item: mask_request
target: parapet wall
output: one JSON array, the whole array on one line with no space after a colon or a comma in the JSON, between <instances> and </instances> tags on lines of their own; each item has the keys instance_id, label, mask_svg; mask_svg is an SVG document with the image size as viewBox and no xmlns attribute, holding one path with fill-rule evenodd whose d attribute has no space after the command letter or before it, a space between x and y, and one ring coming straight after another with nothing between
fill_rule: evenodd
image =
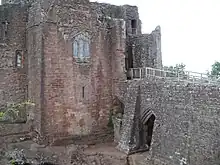
<instances>
[{"instance_id":1,"label":"parapet wall","mask_svg":"<svg viewBox=\"0 0 220 165\"><path fill-rule=\"evenodd\" d=\"M206 165L210 164L215 165L219 164L218 154L219 148L219 141L220 135L218 135L220 110L219 95L219 87L215 86L195 85L194 84L182 83L159 80L148 79L141 84L142 94L142 103L143 109L146 105L153 108L157 117L157 124L155 125L154 138L152 148L153 156L157 158L162 158L170 164L180 164L180 162L188 162L185 164Z\"/></svg>"},{"instance_id":2,"label":"parapet wall","mask_svg":"<svg viewBox=\"0 0 220 165\"><path fill-rule=\"evenodd\" d=\"M202 165L218 165L220 160L218 156L220 148L219 147L219 125L220 109L219 94L220 88L217 86L212 86L197 84L180 82L168 80L151 78L147 78L144 80L129 81L129 88L137 89L137 86L140 86L141 92L141 111L150 108L156 116L154 127L151 150L143 155L147 156L151 156L151 160L147 162L143 159L136 160L138 164L142 163L144 164L149 163L169 165L185 164ZM125 106L129 109L125 109L125 113L130 113L134 110L128 108L130 104L135 101L133 90L127 90L128 92L126 98L131 98L125 101Z\"/></svg>"}]
</instances>

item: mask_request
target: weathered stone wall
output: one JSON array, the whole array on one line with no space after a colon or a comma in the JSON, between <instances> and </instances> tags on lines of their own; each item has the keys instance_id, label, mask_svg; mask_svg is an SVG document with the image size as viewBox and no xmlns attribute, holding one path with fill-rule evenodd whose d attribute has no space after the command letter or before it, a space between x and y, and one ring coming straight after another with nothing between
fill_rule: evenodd
<instances>
[{"instance_id":1,"label":"weathered stone wall","mask_svg":"<svg viewBox=\"0 0 220 165\"><path fill-rule=\"evenodd\" d=\"M162 62L161 43L161 34L159 25L151 34L150 34L143 34L129 37L129 47L133 50L129 53L133 53L132 58L133 56L133 66L134 68L147 67L162 69Z\"/></svg>"},{"instance_id":2,"label":"weathered stone wall","mask_svg":"<svg viewBox=\"0 0 220 165\"><path fill-rule=\"evenodd\" d=\"M141 111L148 108L152 110L156 116L156 121L154 127L152 146L150 151L144 154L145 156L135 160L137 164L144 163L144 164L149 163L169 165L185 164L202 165L217 165L220 163L219 154L219 111L220 105L218 101L219 99L219 86L209 86L198 84L192 84L170 80L148 78L142 81L131 82L130 87L136 89L140 84L141 90ZM135 101L134 92L130 93L130 95L132 100L127 100L125 107ZM151 157L148 162L143 159L147 156ZM131 114L132 110L128 108L124 110ZM127 94L132 90L128 90Z\"/></svg>"},{"instance_id":3,"label":"weathered stone wall","mask_svg":"<svg viewBox=\"0 0 220 165\"><path fill-rule=\"evenodd\" d=\"M125 69L128 69L134 67L134 65L137 66L136 63L141 63L140 61L144 59L145 57L141 59L138 58L138 54L135 54L133 50L132 51L132 46L134 43L137 35L142 39L141 34L142 34L141 29L141 20L139 19L139 15L137 6L132 6L128 5L118 6L113 5L104 3L100 3L94 2L96 3L91 3L92 8L95 12L97 16L98 21L104 21L102 20L108 18L119 19L124 20L124 26L123 24L125 31L122 33L127 36L125 42L125 50L126 60L124 66L125 64ZM146 40L141 40L144 41L144 46L149 47L145 45L150 43L148 42L146 43L145 41ZM142 44L140 42L139 45ZM141 53L143 52L138 51Z\"/></svg>"},{"instance_id":4,"label":"weathered stone wall","mask_svg":"<svg viewBox=\"0 0 220 165\"><path fill-rule=\"evenodd\" d=\"M54 140L71 135L80 136L85 136L92 135L97 136L101 134L105 137L106 133L106 129L109 119L109 113L111 109L113 96L113 91L117 90L115 82L125 78L123 70L124 48L124 21L111 19L107 22L98 22L96 13L87 1L58 1L52 5L48 3L47 7L41 3L32 4L34 10L30 10L33 15L42 11L40 8L48 14L43 18L29 17L29 29L28 38L30 41L28 46L30 55L29 62L29 77L32 81L29 82L29 95L36 103L36 108L33 112L33 117L38 129L46 136L50 137ZM90 46L90 57L86 63L79 63L73 56L73 51L72 44L74 37L85 32L89 34L91 43ZM42 26L41 25L42 20L46 20Z\"/></svg>"},{"instance_id":5,"label":"weathered stone wall","mask_svg":"<svg viewBox=\"0 0 220 165\"><path fill-rule=\"evenodd\" d=\"M107 17L116 18L123 19L125 16L125 12L122 7L123 6L118 6L105 3L90 2L91 4L92 11L93 9L97 14L98 18L103 16Z\"/></svg>"},{"instance_id":6,"label":"weathered stone wall","mask_svg":"<svg viewBox=\"0 0 220 165\"><path fill-rule=\"evenodd\" d=\"M27 49L26 65L22 72L24 76L28 72L28 90L22 91L26 97L35 103L35 107L28 110L29 121L33 121L33 129L41 135L55 135L59 137L71 135L87 135L92 132L96 134L103 132L102 129L107 125L113 97L118 91L117 87L119 82L125 80L125 72L124 54L126 34L126 23L122 18L130 19L133 13L137 13L136 8L128 6L117 6L92 3L88 1L49 1L34 1L26 13L27 8L20 6L21 1L4 1L2 8L2 18L11 16L10 12L4 10L6 7L17 12L18 19L9 25L9 28L15 28L20 29L20 26L10 26L17 21L22 20L26 24L20 24L23 29L23 33L16 32L13 37L9 32L7 37L1 39L3 42L19 39L22 46L19 50ZM87 32L90 36L91 42L90 53L91 57L88 63L77 63L72 54L72 41L77 34ZM110 18L100 21L98 16L100 12L98 8L100 7L109 8L105 14L102 13L104 17L110 16ZM18 78L8 71L3 73L14 77L6 79L9 84L13 80L19 81ZM7 57L12 68L13 68L15 58L11 55ZM26 83L25 88L27 85L26 80L22 79L19 83ZM84 88L84 98L82 98L82 88ZM17 98L18 92L13 96L17 101ZM23 16L18 13L26 11ZM3 50L10 54L7 46L7 51ZM9 89L15 91L14 87ZM14 92L7 92L12 95ZM5 50L7 45L3 45ZM120 9L121 17L118 12ZM25 41L25 34L27 39Z\"/></svg>"},{"instance_id":7,"label":"weathered stone wall","mask_svg":"<svg viewBox=\"0 0 220 165\"><path fill-rule=\"evenodd\" d=\"M126 30L126 34L129 35L133 35L132 32L132 20L136 20L136 25L137 33L134 35L139 34L141 34L141 20L139 19L139 15L137 6L132 6L128 5L118 6L113 5L104 3L91 2L91 6L94 11L95 11L98 17L99 21L101 17L109 17L113 18L124 19L125 20Z\"/></svg>"},{"instance_id":8,"label":"weathered stone wall","mask_svg":"<svg viewBox=\"0 0 220 165\"><path fill-rule=\"evenodd\" d=\"M124 114L122 120L121 137L117 138L119 139L117 149L128 154L129 154L131 149L134 141L131 139L134 139L135 134L134 131L139 131L138 129L134 128L136 116L137 115L136 110L136 104L138 92L138 87L136 83L137 82L127 81L129 82L124 82L121 88L121 93L118 95L120 99L124 104Z\"/></svg>"},{"instance_id":9,"label":"weathered stone wall","mask_svg":"<svg viewBox=\"0 0 220 165\"><path fill-rule=\"evenodd\" d=\"M140 19L139 18L139 14L137 6L134 6L124 5L123 8L125 12L125 16L124 18L126 22L127 35L138 35L142 34L141 24L142 24ZM132 32L132 20L135 20L136 22L136 33Z\"/></svg>"},{"instance_id":10,"label":"weathered stone wall","mask_svg":"<svg viewBox=\"0 0 220 165\"><path fill-rule=\"evenodd\" d=\"M152 34L152 39L150 41L152 42L149 42L149 54L152 59L154 59L154 63L153 63L155 68L162 69L163 66L162 61L162 56L161 39L161 30L160 26L158 26L155 28L156 29L152 31L151 36Z\"/></svg>"},{"instance_id":11,"label":"weathered stone wall","mask_svg":"<svg viewBox=\"0 0 220 165\"><path fill-rule=\"evenodd\" d=\"M219 123L219 115L220 105L218 101L219 99L219 87L213 86L197 85L182 83L165 82L157 80L157 82L151 81L144 85L144 90L147 93L143 93L143 105L151 105L154 110L157 117L157 122L159 125L155 124L154 139L152 150L154 157L159 157L163 160L164 159L170 163L168 164L182 164L179 162L186 160L187 164L204 165L210 165L208 164L216 165L220 163L219 154Z\"/></svg>"},{"instance_id":12,"label":"weathered stone wall","mask_svg":"<svg viewBox=\"0 0 220 165\"><path fill-rule=\"evenodd\" d=\"M27 7L22 1L3 1L0 18L2 22L7 20L7 26L0 25L2 32L6 28L9 32L1 38L2 56L2 83L1 87L4 88L1 95L2 99L2 105L6 103L9 95L13 97L13 101L20 101L26 97L35 103L35 107L28 109L28 120L33 122L33 130L45 137L66 137L70 135L80 135L102 134L104 137L114 96L120 92L119 88L120 82L125 80L125 49L128 43L127 36L141 34L141 22L139 19L138 8L135 6L123 5L125 6L116 6L107 4L91 3L88 0L74 1L69 0L65 1L40 0L38 1L30 1L32 4ZM88 34L90 38L90 57L86 63L80 63L73 56L73 50L72 43L75 36L86 33ZM25 58L25 66L21 69L15 69L15 50L23 51ZM133 34L132 29L132 20L136 20L137 33ZM13 84L12 86L6 86L6 84ZM100 14L103 19L100 20ZM144 59L142 57L139 62Z\"/></svg>"},{"instance_id":13,"label":"weathered stone wall","mask_svg":"<svg viewBox=\"0 0 220 165\"><path fill-rule=\"evenodd\" d=\"M0 109L4 109L8 103L18 103L24 101L27 97L27 56L25 46L25 36L27 7L21 7L18 5L2 5L0 8L0 22L5 24L1 24L0 27L1 33L0 42ZM23 125L13 125L9 125L1 123L0 128L0 136L5 136L8 134L18 133L23 131ZM16 67L16 52L17 50L21 51L24 58L24 67L20 68L21 67Z\"/></svg>"},{"instance_id":14,"label":"weathered stone wall","mask_svg":"<svg viewBox=\"0 0 220 165\"><path fill-rule=\"evenodd\" d=\"M29 0L2 0L1 3L2 4L24 4Z\"/></svg>"},{"instance_id":15,"label":"weathered stone wall","mask_svg":"<svg viewBox=\"0 0 220 165\"><path fill-rule=\"evenodd\" d=\"M149 67L153 67L153 61L154 59L150 57L149 52L149 42L151 38L151 35L145 34L147 35L138 35L134 37L130 37L130 42L131 44L129 45L131 48L132 49L133 65L134 68Z\"/></svg>"},{"instance_id":16,"label":"weathered stone wall","mask_svg":"<svg viewBox=\"0 0 220 165\"><path fill-rule=\"evenodd\" d=\"M41 9L41 1L37 1L33 3L29 9L28 17L27 32L27 40L28 64L28 97L31 101L35 103L35 107L32 107L29 111L29 117L33 122L34 130L32 131L35 131L42 135L43 131L42 125L44 125L42 122L42 116L44 116L43 112L43 104L44 106L43 98L44 100L43 93L43 75L44 71L43 54L43 30L42 25L44 16Z\"/></svg>"}]
</instances>

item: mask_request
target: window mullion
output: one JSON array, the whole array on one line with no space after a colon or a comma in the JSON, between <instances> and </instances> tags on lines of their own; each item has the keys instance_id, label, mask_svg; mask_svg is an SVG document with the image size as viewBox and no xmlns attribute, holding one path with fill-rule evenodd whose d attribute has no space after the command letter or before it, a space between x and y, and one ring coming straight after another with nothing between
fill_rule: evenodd
<instances>
[{"instance_id":1,"label":"window mullion","mask_svg":"<svg viewBox=\"0 0 220 165\"><path fill-rule=\"evenodd\" d=\"M89 39L88 37L82 34L81 34L76 37L75 38L73 42L74 42L73 47L73 51L74 57L75 57L81 60L84 60L89 57L89 43L90 45Z\"/></svg>"},{"instance_id":2,"label":"window mullion","mask_svg":"<svg viewBox=\"0 0 220 165\"><path fill-rule=\"evenodd\" d=\"M79 40L77 40L77 58L81 57L80 56L80 47Z\"/></svg>"}]
</instances>

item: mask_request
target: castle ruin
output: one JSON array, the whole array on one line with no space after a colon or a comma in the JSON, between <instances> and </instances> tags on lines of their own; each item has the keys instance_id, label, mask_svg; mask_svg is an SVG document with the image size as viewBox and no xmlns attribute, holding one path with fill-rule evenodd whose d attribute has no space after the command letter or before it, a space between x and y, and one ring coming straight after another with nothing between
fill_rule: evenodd
<instances>
[{"instance_id":1,"label":"castle ruin","mask_svg":"<svg viewBox=\"0 0 220 165\"><path fill-rule=\"evenodd\" d=\"M94 2L87 0L3 0L0 9L0 54L1 58L0 69L0 108L4 109L8 103L19 103L29 100L34 103L35 107L26 107L26 112L21 121L9 121L0 123L0 142L5 143L10 143L9 137L28 135L33 142L49 146L59 146L72 144L85 145L106 143L112 140L113 131L108 125L113 119L116 148L127 156L139 152L144 154L137 159L132 156L133 164L184 165L182 164L201 165L219 165L219 131L218 127L220 122L218 118L220 106L218 102L219 98L219 87L215 84L196 83L194 80L184 81L177 80L167 79L162 69L161 36L161 30L159 25L149 34L143 34L137 7L128 5L120 6Z\"/></svg>"}]
</instances>

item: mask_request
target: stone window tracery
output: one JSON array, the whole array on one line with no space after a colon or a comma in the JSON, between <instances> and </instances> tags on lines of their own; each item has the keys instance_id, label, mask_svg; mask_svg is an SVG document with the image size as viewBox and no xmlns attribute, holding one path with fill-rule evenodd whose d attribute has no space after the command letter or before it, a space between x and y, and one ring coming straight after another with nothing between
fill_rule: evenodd
<instances>
[{"instance_id":1,"label":"stone window tracery","mask_svg":"<svg viewBox=\"0 0 220 165\"><path fill-rule=\"evenodd\" d=\"M81 61L81 62L85 62L90 56L90 39L88 33L82 33L78 35L74 38L72 46L73 46L73 57Z\"/></svg>"}]
</instances>

